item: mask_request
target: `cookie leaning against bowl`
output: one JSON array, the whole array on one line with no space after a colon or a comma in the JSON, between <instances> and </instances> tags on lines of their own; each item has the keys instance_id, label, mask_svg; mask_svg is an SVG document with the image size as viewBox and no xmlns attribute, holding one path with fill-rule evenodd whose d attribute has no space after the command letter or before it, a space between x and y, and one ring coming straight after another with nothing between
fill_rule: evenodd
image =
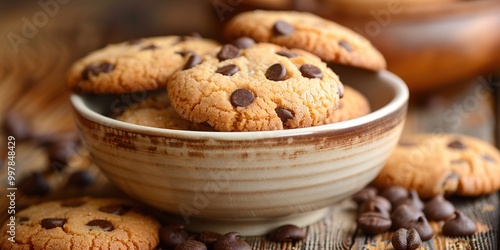
<instances>
[{"instance_id":1,"label":"cookie leaning against bowl","mask_svg":"<svg viewBox=\"0 0 500 250\"><path fill-rule=\"evenodd\" d=\"M291 48L297 48L305 50L315 54L327 62L336 63L377 71L386 68L386 61L382 54L365 38L359 34L348 28L310 13L289 11L272 11L256 10L254 11L241 13L229 21L224 28L224 36L231 41L240 37L249 37L259 42L268 42Z\"/></svg>"},{"instance_id":2,"label":"cookie leaning against bowl","mask_svg":"<svg viewBox=\"0 0 500 250\"><path fill-rule=\"evenodd\" d=\"M167 85L168 93L173 107L183 118L196 123L206 122L218 131L257 131L307 127L317 125L334 112L338 103L340 82L338 76L323 62L317 57L305 51L296 49L292 50L272 44L259 43L244 49L240 49L228 44L221 47L216 57L207 55L203 60L194 54L190 56L183 70L176 72L170 79Z\"/></svg>"},{"instance_id":3,"label":"cookie leaning against bowl","mask_svg":"<svg viewBox=\"0 0 500 250\"><path fill-rule=\"evenodd\" d=\"M85 197L71 200L53 201L34 205L16 213L16 228L15 241L9 241L8 226L4 226L1 232L0 249L93 249L152 249L158 245L160 224L155 219L144 214L137 205L129 201L118 199L96 199Z\"/></svg>"},{"instance_id":4,"label":"cookie leaning against bowl","mask_svg":"<svg viewBox=\"0 0 500 250\"><path fill-rule=\"evenodd\" d=\"M375 186L382 188L394 185L398 185L417 190L420 196L427 198L442 194L456 194L466 196L475 196L494 192L500 189L500 154L498 150L488 143L479 139L463 135L453 134L415 134L402 139L383 169L373 182Z\"/></svg>"},{"instance_id":5,"label":"cookie leaning against bowl","mask_svg":"<svg viewBox=\"0 0 500 250\"><path fill-rule=\"evenodd\" d=\"M115 118L118 120L139 125L160 128L181 130L204 131L213 131L213 128L207 125L194 123L181 118L170 105L170 101L166 92L162 92L150 96L140 102L127 107L123 113Z\"/></svg>"},{"instance_id":6,"label":"cookie leaning against bowl","mask_svg":"<svg viewBox=\"0 0 500 250\"><path fill-rule=\"evenodd\" d=\"M77 92L104 93L113 93L118 94L152 90L164 88L167 81L171 74L181 68L184 63L184 56L191 51L201 55L208 53L219 46L216 42L206 39L195 37L166 36L162 37L144 38L116 44L112 44L91 53L85 57L75 62L69 70L67 82L70 89Z\"/></svg>"},{"instance_id":7,"label":"cookie leaning against bowl","mask_svg":"<svg viewBox=\"0 0 500 250\"><path fill-rule=\"evenodd\" d=\"M359 117L369 114L371 110L370 105L366 97L361 93L355 89L347 85L344 85L343 97L339 101L337 110L332 115L327 117L321 124L328 124L337 122L350 120Z\"/></svg>"}]
</instances>

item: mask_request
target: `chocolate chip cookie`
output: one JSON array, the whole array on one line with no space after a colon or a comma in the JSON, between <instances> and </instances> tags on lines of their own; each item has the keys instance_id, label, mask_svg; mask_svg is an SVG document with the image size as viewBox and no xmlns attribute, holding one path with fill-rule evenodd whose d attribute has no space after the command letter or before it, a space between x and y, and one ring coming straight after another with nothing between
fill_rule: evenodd
<instances>
[{"instance_id":1,"label":"chocolate chip cookie","mask_svg":"<svg viewBox=\"0 0 500 250\"><path fill-rule=\"evenodd\" d=\"M183 118L196 123L206 122L218 131L251 131L278 130L313 126L319 124L334 113L338 104L340 82L338 76L317 57L305 51L296 49L290 50L284 47L266 43L259 43L244 49L240 49L230 44L226 44L219 49L216 56L207 55L203 59L196 54L192 54L181 71L176 72L170 79L167 85L168 93L172 106Z\"/></svg>"},{"instance_id":2,"label":"chocolate chip cookie","mask_svg":"<svg viewBox=\"0 0 500 250\"><path fill-rule=\"evenodd\" d=\"M457 134L417 134L403 138L376 179L372 183L379 187L386 187L392 185L398 185L417 190L420 196L427 198L442 194L456 194L466 196L475 196L494 192L500 189L500 153L495 147L486 142L476 138Z\"/></svg>"},{"instance_id":3,"label":"chocolate chip cookie","mask_svg":"<svg viewBox=\"0 0 500 250\"><path fill-rule=\"evenodd\" d=\"M32 206L16 213L16 228L15 240L9 240L8 227L4 226L1 231L0 248L5 249L133 249L152 249L158 245L160 224L154 219L148 216L132 202L118 199L94 199L86 197L77 199L47 202Z\"/></svg>"},{"instance_id":4,"label":"chocolate chip cookie","mask_svg":"<svg viewBox=\"0 0 500 250\"><path fill-rule=\"evenodd\" d=\"M249 37L259 42L268 42L291 48L299 48L315 54L327 62L337 63L347 65L363 68L375 71L386 68L386 62L382 54L365 38L359 34L347 28L332 21L324 19L313 14L303 12L283 11L271 11L255 10L257 11L245 12L240 14L231 19L224 28L224 36L231 41L240 37Z\"/></svg>"},{"instance_id":5,"label":"chocolate chip cookie","mask_svg":"<svg viewBox=\"0 0 500 250\"><path fill-rule=\"evenodd\" d=\"M117 44L112 44L91 53L85 57L75 62L68 71L68 85L71 90L78 92L105 93L126 93L151 90L164 88L168 78L174 72L180 69L185 61L185 56L191 52L195 52L201 55L208 53L219 46L217 43L211 40L195 37L165 36L167 37L158 37L138 39Z\"/></svg>"},{"instance_id":6,"label":"chocolate chip cookie","mask_svg":"<svg viewBox=\"0 0 500 250\"><path fill-rule=\"evenodd\" d=\"M369 114L371 110L370 105L366 97L361 93L355 89L349 86L345 85L344 87L343 96L340 100L338 104L338 109L330 116L328 116L322 124L326 124L349 120Z\"/></svg>"}]
</instances>

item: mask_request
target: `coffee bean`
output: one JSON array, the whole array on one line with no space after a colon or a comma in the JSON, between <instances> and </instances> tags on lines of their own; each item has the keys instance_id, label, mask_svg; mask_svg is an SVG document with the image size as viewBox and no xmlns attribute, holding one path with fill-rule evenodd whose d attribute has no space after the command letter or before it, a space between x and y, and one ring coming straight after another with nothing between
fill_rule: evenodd
<instances>
[{"instance_id":1,"label":"coffee bean","mask_svg":"<svg viewBox=\"0 0 500 250\"><path fill-rule=\"evenodd\" d=\"M342 40L338 42L339 46L343 47L347 52L352 52L352 48L351 45L347 42L343 40Z\"/></svg>"},{"instance_id":2,"label":"coffee bean","mask_svg":"<svg viewBox=\"0 0 500 250\"><path fill-rule=\"evenodd\" d=\"M85 204L86 202L84 200L80 199L69 199L61 202L61 206L64 207L79 207Z\"/></svg>"},{"instance_id":3,"label":"coffee bean","mask_svg":"<svg viewBox=\"0 0 500 250\"><path fill-rule=\"evenodd\" d=\"M6 114L6 115L3 121L3 127L5 132L7 136L12 136L18 141L24 141L30 139L32 136L32 132L30 126L26 120L17 113L11 111Z\"/></svg>"},{"instance_id":4,"label":"coffee bean","mask_svg":"<svg viewBox=\"0 0 500 250\"><path fill-rule=\"evenodd\" d=\"M277 114L277 116L281 119L282 123L286 123L289 119L293 119L294 117L294 116L293 112L287 109L283 108L276 108L275 111Z\"/></svg>"},{"instance_id":5,"label":"coffee bean","mask_svg":"<svg viewBox=\"0 0 500 250\"><path fill-rule=\"evenodd\" d=\"M197 240L203 243L208 247L206 248L212 249L214 244L217 240L218 238L222 236L223 235L215 232L207 231L203 231L198 235Z\"/></svg>"},{"instance_id":6,"label":"coffee bean","mask_svg":"<svg viewBox=\"0 0 500 250\"><path fill-rule=\"evenodd\" d=\"M114 65L110 63L106 62L102 62L102 63L95 64L91 64L86 67L82 72L81 76L82 80L89 80L91 75L94 76L96 76L102 73L108 73L114 70Z\"/></svg>"},{"instance_id":7,"label":"coffee bean","mask_svg":"<svg viewBox=\"0 0 500 250\"><path fill-rule=\"evenodd\" d=\"M202 61L201 57L194 53L191 53L188 59L183 68L183 70L186 70L191 68L201 63Z\"/></svg>"},{"instance_id":8,"label":"coffee bean","mask_svg":"<svg viewBox=\"0 0 500 250\"><path fill-rule=\"evenodd\" d=\"M170 225L163 226L160 230L159 235L160 233L160 240L162 244L163 245L167 247L174 248L178 245L184 242L189 239L189 234L184 230L184 226L180 224L168 224Z\"/></svg>"},{"instance_id":9,"label":"coffee bean","mask_svg":"<svg viewBox=\"0 0 500 250\"><path fill-rule=\"evenodd\" d=\"M402 204L406 204L414 207L420 210L421 210L424 208L424 204L421 200L418 194L415 190L410 190L408 194L408 197L404 199L400 199L397 203L396 201L396 207Z\"/></svg>"},{"instance_id":10,"label":"coffee bean","mask_svg":"<svg viewBox=\"0 0 500 250\"><path fill-rule=\"evenodd\" d=\"M449 148L454 149L462 150L466 149L466 145L461 142L461 141L457 139L457 140L450 142L448 145Z\"/></svg>"},{"instance_id":11,"label":"coffee bean","mask_svg":"<svg viewBox=\"0 0 500 250\"><path fill-rule=\"evenodd\" d=\"M237 232L231 232L222 236L215 242L213 250L250 250L252 249L250 245L239 237L241 235Z\"/></svg>"},{"instance_id":12,"label":"coffee bean","mask_svg":"<svg viewBox=\"0 0 500 250\"><path fill-rule=\"evenodd\" d=\"M107 232L114 230L114 226L113 225L110 221L101 219L95 219L97 220L93 220L87 223L86 225L90 227L98 227L104 231Z\"/></svg>"},{"instance_id":13,"label":"coffee bean","mask_svg":"<svg viewBox=\"0 0 500 250\"><path fill-rule=\"evenodd\" d=\"M233 45L240 49L245 49L250 47L254 45L255 43L255 42L252 38L248 37L240 37L232 42Z\"/></svg>"},{"instance_id":14,"label":"coffee bean","mask_svg":"<svg viewBox=\"0 0 500 250\"><path fill-rule=\"evenodd\" d=\"M408 190L403 187L394 185L396 186L391 186L386 188L381 191L379 195L384 197L389 200L394 207L395 207L397 201L408 197Z\"/></svg>"},{"instance_id":15,"label":"coffee bean","mask_svg":"<svg viewBox=\"0 0 500 250\"><path fill-rule=\"evenodd\" d=\"M344 93L345 89L343 84L341 83L339 83L338 86L338 94L340 99L342 99L344 97Z\"/></svg>"},{"instance_id":16,"label":"coffee bean","mask_svg":"<svg viewBox=\"0 0 500 250\"><path fill-rule=\"evenodd\" d=\"M276 242L296 241L300 241L305 239L305 231L298 227L297 226L288 224L289 225L284 225L279 227L270 233L270 240Z\"/></svg>"},{"instance_id":17,"label":"coffee bean","mask_svg":"<svg viewBox=\"0 0 500 250\"><path fill-rule=\"evenodd\" d=\"M279 51L275 53L281 56L287 57L288 58L292 58L299 57L299 54L289 51Z\"/></svg>"},{"instance_id":18,"label":"coffee bean","mask_svg":"<svg viewBox=\"0 0 500 250\"><path fill-rule=\"evenodd\" d=\"M471 235L475 233L477 229L475 222L461 212L459 211L455 211L455 217L446 221L443 225L442 230L442 234L446 236L458 237L461 236L467 236Z\"/></svg>"},{"instance_id":19,"label":"coffee bean","mask_svg":"<svg viewBox=\"0 0 500 250\"><path fill-rule=\"evenodd\" d=\"M41 220L41 226L46 229L52 229L58 227L63 227L63 226L67 221L67 219L59 218L46 218Z\"/></svg>"},{"instance_id":20,"label":"coffee bean","mask_svg":"<svg viewBox=\"0 0 500 250\"><path fill-rule=\"evenodd\" d=\"M220 61L224 61L225 60L239 57L240 55L239 49L235 46L231 44L227 44L222 46L220 51L218 52L217 57Z\"/></svg>"},{"instance_id":21,"label":"coffee bean","mask_svg":"<svg viewBox=\"0 0 500 250\"><path fill-rule=\"evenodd\" d=\"M228 76L231 76L238 72L239 70L238 66L237 66L234 64L231 64L224 66L217 69L216 72L217 73Z\"/></svg>"},{"instance_id":22,"label":"coffee bean","mask_svg":"<svg viewBox=\"0 0 500 250\"><path fill-rule=\"evenodd\" d=\"M150 45L148 45L141 48L141 50L154 50L159 48L161 48L153 44Z\"/></svg>"},{"instance_id":23,"label":"coffee bean","mask_svg":"<svg viewBox=\"0 0 500 250\"><path fill-rule=\"evenodd\" d=\"M411 221L416 220L421 216L424 216L423 212L420 210L412 206L406 204L402 204L394 209L395 210L391 213L392 227L394 230L405 227L405 225Z\"/></svg>"},{"instance_id":24,"label":"coffee bean","mask_svg":"<svg viewBox=\"0 0 500 250\"><path fill-rule=\"evenodd\" d=\"M455 209L454 205L450 202L446 200L445 200L443 195L438 195L427 202L425 203L424 210L423 210L426 217L428 219L432 221L442 221L446 220L450 218L454 215Z\"/></svg>"},{"instance_id":25,"label":"coffee bean","mask_svg":"<svg viewBox=\"0 0 500 250\"><path fill-rule=\"evenodd\" d=\"M374 235L383 233L387 231L391 228L392 223L389 217L380 213L376 212L366 212L361 214L357 220L357 223L360 229L364 232L369 235Z\"/></svg>"},{"instance_id":26,"label":"coffee bean","mask_svg":"<svg viewBox=\"0 0 500 250\"><path fill-rule=\"evenodd\" d=\"M26 195L41 196L48 194L51 190L51 188L46 180L42 174L38 172L35 172L28 176L21 180L21 181L18 188Z\"/></svg>"},{"instance_id":27,"label":"coffee bean","mask_svg":"<svg viewBox=\"0 0 500 250\"><path fill-rule=\"evenodd\" d=\"M409 229L413 228L416 229L422 241L426 241L431 239L434 235L434 231L424 216L420 216L416 219L418 220L413 220L407 223L404 227L404 228Z\"/></svg>"},{"instance_id":28,"label":"coffee bean","mask_svg":"<svg viewBox=\"0 0 500 250\"><path fill-rule=\"evenodd\" d=\"M365 202L374 198L377 196L377 192L378 192L376 188L368 186L362 189L356 193L352 196L353 201L355 201L358 205L358 206Z\"/></svg>"},{"instance_id":29,"label":"coffee bean","mask_svg":"<svg viewBox=\"0 0 500 250\"><path fill-rule=\"evenodd\" d=\"M290 24L287 22L281 20L279 21L278 21L274 24L273 29L274 34L279 35L289 35L295 32L295 28Z\"/></svg>"},{"instance_id":30,"label":"coffee bean","mask_svg":"<svg viewBox=\"0 0 500 250\"><path fill-rule=\"evenodd\" d=\"M252 91L247 89L241 88L243 89L238 89L233 92L230 97L230 101L233 106L240 107L244 107L249 105L254 101L255 97Z\"/></svg>"},{"instance_id":31,"label":"coffee bean","mask_svg":"<svg viewBox=\"0 0 500 250\"><path fill-rule=\"evenodd\" d=\"M317 78L322 79L323 74L322 73L321 69L313 65L309 64L303 64L299 69L303 76L307 78Z\"/></svg>"},{"instance_id":32,"label":"coffee bean","mask_svg":"<svg viewBox=\"0 0 500 250\"><path fill-rule=\"evenodd\" d=\"M75 187L84 188L89 186L94 183L94 177L91 173L86 170L79 170L74 172L69 176L68 180L68 184Z\"/></svg>"},{"instance_id":33,"label":"coffee bean","mask_svg":"<svg viewBox=\"0 0 500 250\"><path fill-rule=\"evenodd\" d=\"M193 240L188 240L176 246L174 250L207 250L207 246L203 243L199 241Z\"/></svg>"},{"instance_id":34,"label":"coffee bean","mask_svg":"<svg viewBox=\"0 0 500 250\"><path fill-rule=\"evenodd\" d=\"M118 215L122 215L124 214L131 209L131 207L123 205L117 204L119 205L110 205L99 208L99 212L100 211L111 214Z\"/></svg>"},{"instance_id":35,"label":"coffee bean","mask_svg":"<svg viewBox=\"0 0 500 250\"><path fill-rule=\"evenodd\" d=\"M413 228L408 230L403 228L399 229L394 233L392 237L391 242L395 250L411 250L418 249L422 246L422 241L417 231Z\"/></svg>"},{"instance_id":36,"label":"coffee bean","mask_svg":"<svg viewBox=\"0 0 500 250\"><path fill-rule=\"evenodd\" d=\"M277 64L274 64L268 68L265 74L266 78L273 81L279 81L287 79L287 71L285 67L281 64L279 63L275 63Z\"/></svg>"}]
</instances>

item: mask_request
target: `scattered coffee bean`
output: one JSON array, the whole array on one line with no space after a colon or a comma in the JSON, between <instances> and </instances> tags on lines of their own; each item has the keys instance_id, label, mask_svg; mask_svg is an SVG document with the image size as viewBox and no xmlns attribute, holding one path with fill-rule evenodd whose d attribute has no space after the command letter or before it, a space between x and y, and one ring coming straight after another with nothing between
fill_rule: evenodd
<instances>
[{"instance_id":1,"label":"scattered coffee bean","mask_svg":"<svg viewBox=\"0 0 500 250\"><path fill-rule=\"evenodd\" d=\"M339 46L343 47L347 52L352 52L352 46L347 42L343 40L342 40L338 42Z\"/></svg>"},{"instance_id":2,"label":"scattered coffee bean","mask_svg":"<svg viewBox=\"0 0 500 250\"><path fill-rule=\"evenodd\" d=\"M217 57L220 61L224 61L225 60L239 57L240 55L239 49L235 46L231 44L227 44L222 46L220 51L218 52Z\"/></svg>"},{"instance_id":3,"label":"scattered coffee bean","mask_svg":"<svg viewBox=\"0 0 500 250\"><path fill-rule=\"evenodd\" d=\"M194 53L190 53L189 57L183 68L183 70L186 70L191 68L201 63L202 61L201 57Z\"/></svg>"},{"instance_id":4,"label":"scattered coffee bean","mask_svg":"<svg viewBox=\"0 0 500 250\"><path fill-rule=\"evenodd\" d=\"M424 208L424 204L421 200L418 194L415 190L410 190L408 194L408 197L404 199L400 199L400 200L396 202L396 207L402 204L406 204L414 207L420 210L421 210Z\"/></svg>"},{"instance_id":5,"label":"scattered coffee bean","mask_svg":"<svg viewBox=\"0 0 500 250\"><path fill-rule=\"evenodd\" d=\"M240 49L245 49L250 47L254 45L255 43L255 42L252 38L248 37L240 37L232 42L233 45Z\"/></svg>"},{"instance_id":6,"label":"scattered coffee bean","mask_svg":"<svg viewBox=\"0 0 500 250\"><path fill-rule=\"evenodd\" d=\"M301 75L307 78L317 78L322 79L323 75L321 69L313 65L309 64L303 64L299 69L299 71L303 74Z\"/></svg>"},{"instance_id":7,"label":"scattered coffee bean","mask_svg":"<svg viewBox=\"0 0 500 250\"><path fill-rule=\"evenodd\" d=\"M287 72L286 67L279 63L275 63L277 64L274 64L268 68L265 74L266 78L273 81L281 81L287 79Z\"/></svg>"},{"instance_id":8,"label":"scattered coffee bean","mask_svg":"<svg viewBox=\"0 0 500 250\"><path fill-rule=\"evenodd\" d=\"M358 205L358 206L365 202L374 198L377 196L377 192L378 192L376 188L368 186L362 189L353 195L352 198Z\"/></svg>"},{"instance_id":9,"label":"scattered coffee bean","mask_svg":"<svg viewBox=\"0 0 500 250\"><path fill-rule=\"evenodd\" d=\"M21 180L18 187L25 195L42 196L48 194L51 190L51 188L49 184L42 174L38 172L35 172Z\"/></svg>"},{"instance_id":10,"label":"scattered coffee bean","mask_svg":"<svg viewBox=\"0 0 500 250\"><path fill-rule=\"evenodd\" d=\"M239 237L241 235L237 232L231 232L222 236L215 242L214 246L214 250L250 250L252 249L250 245Z\"/></svg>"},{"instance_id":11,"label":"scattered coffee bean","mask_svg":"<svg viewBox=\"0 0 500 250\"><path fill-rule=\"evenodd\" d=\"M217 240L218 238L222 236L223 235L215 232L207 231L203 231L198 235L197 240L203 243L208 247L206 248L212 249L214 244Z\"/></svg>"},{"instance_id":12,"label":"scattered coffee bean","mask_svg":"<svg viewBox=\"0 0 500 250\"><path fill-rule=\"evenodd\" d=\"M392 223L390 218L385 215L381 213L375 212L365 212L358 217L357 223L361 230L367 234L372 235L380 234L385 232L389 230L391 227Z\"/></svg>"},{"instance_id":13,"label":"scattered coffee bean","mask_svg":"<svg viewBox=\"0 0 500 250\"><path fill-rule=\"evenodd\" d=\"M423 210L425 215L428 220L435 221L442 221L446 220L450 218L454 215L455 209L454 205L450 202L445 199L443 195L438 195L427 202L425 203L424 210Z\"/></svg>"},{"instance_id":14,"label":"scattered coffee bean","mask_svg":"<svg viewBox=\"0 0 500 250\"><path fill-rule=\"evenodd\" d=\"M474 234L476 232L477 228L476 224L468 217L461 212L459 211L455 211L455 217L446 221L444 224L442 228L442 234L446 236L458 237L459 236L466 236Z\"/></svg>"},{"instance_id":15,"label":"scattered coffee bean","mask_svg":"<svg viewBox=\"0 0 500 250\"><path fill-rule=\"evenodd\" d=\"M184 230L184 226L180 224L168 224L170 225L163 226L160 230L159 235L160 233L160 240L162 244L163 245L167 247L174 248L178 245L188 240L189 236L188 232Z\"/></svg>"},{"instance_id":16,"label":"scattered coffee bean","mask_svg":"<svg viewBox=\"0 0 500 250\"><path fill-rule=\"evenodd\" d=\"M408 190L403 187L399 186L391 186L381 191L379 195L384 197L389 200L394 207L395 207L396 203L401 199L407 198L408 196Z\"/></svg>"},{"instance_id":17,"label":"scattered coffee bean","mask_svg":"<svg viewBox=\"0 0 500 250\"><path fill-rule=\"evenodd\" d=\"M455 149L462 150L466 149L466 145L464 144L459 140L457 140L450 142L448 145L449 148Z\"/></svg>"},{"instance_id":18,"label":"scattered coffee bean","mask_svg":"<svg viewBox=\"0 0 500 250\"><path fill-rule=\"evenodd\" d=\"M27 140L31 138L32 134L30 126L24 118L23 118L18 114L12 111L11 111L6 114L6 115L3 121L3 127L7 136L13 136L16 140L17 141L23 141Z\"/></svg>"},{"instance_id":19,"label":"scattered coffee bean","mask_svg":"<svg viewBox=\"0 0 500 250\"><path fill-rule=\"evenodd\" d=\"M409 229L413 228L417 230L422 241L426 241L431 239L434 235L434 231L424 216L419 216L417 220L413 220L407 223L404 227L404 228Z\"/></svg>"},{"instance_id":20,"label":"scattered coffee bean","mask_svg":"<svg viewBox=\"0 0 500 250\"><path fill-rule=\"evenodd\" d=\"M114 230L114 226L113 225L110 221L101 219L97 219L95 220L89 221L86 225L90 227L97 227L106 232L112 231Z\"/></svg>"},{"instance_id":21,"label":"scattered coffee bean","mask_svg":"<svg viewBox=\"0 0 500 250\"><path fill-rule=\"evenodd\" d=\"M238 66L237 66L233 64L229 64L229 65L224 66L217 69L216 72L217 73L228 76L231 76L238 72L239 70Z\"/></svg>"},{"instance_id":22,"label":"scattered coffee bean","mask_svg":"<svg viewBox=\"0 0 500 250\"><path fill-rule=\"evenodd\" d=\"M242 88L243 89L238 89L233 92L230 97L230 101L233 106L238 107L245 107L249 105L255 100L255 96L251 90Z\"/></svg>"},{"instance_id":23,"label":"scattered coffee bean","mask_svg":"<svg viewBox=\"0 0 500 250\"><path fill-rule=\"evenodd\" d=\"M288 58L292 58L299 57L299 54L295 53L296 52L286 51L279 51L275 53L281 56L283 56Z\"/></svg>"},{"instance_id":24,"label":"scattered coffee bean","mask_svg":"<svg viewBox=\"0 0 500 250\"><path fill-rule=\"evenodd\" d=\"M288 224L289 225L284 225L279 227L272 232L271 232L270 236L270 240L276 242L296 241L300 241L305 239L305 231L297 226Z\"/></svg>"},{"instance_id":25,"label":"scattered coffee bean","mask_svg":"<svg viewBox=\"0 0 500 250\"><path fill-rule=\"evenodd\" d=\"M392 227L395 231L396 230L400 228L404 228L407 223L417 220L420 216L424 216L423 212L420 210L412 206L406 204L402 204L394 209L395 210L391 213Z\"/></svg>"},{"instance_id":26,"label":"scattered coffee bean","mask_svg":"<svg viewBox=\"0 0 500 250\"><path fill-rule=\"evenodd\" d=\"M182 243L181 243L175 247L175 250L207 250L207 246L203 243L199 241L193 240L188 240Z\"/></svg>"},{"instance_id":27,"label":"scattered coffee bean","mask_svg":"<svg viewBox=\"0 0 500 250\"><path fill-rule=\"evenodd\" d=\"M102 62L102 63L95 64L91 64L86 67L82 72L81 77L82 80L89 80L90 78L90 76L96 76L102 73L108 73L114 70L114 65L110 63L106 62Z\"/></svg>"},{"instance_id":28,"label":"scattered coffee bean","mask_svg":"<svg viewBox=\"0 0 500 250\"><path fill-rule=\"evenodd\" d=\"M86 202L84 200L80 199L69 199L61 202L61 206L64 207L79 207L85 204Z\"/></svg>"},{"instance_id":29,"label":"scattered coffee bean","mask_svg":"<svg viewBox=\"0 0 500 250\"><path fill-rule=\"evenodd\" d=\"M295 28L292 25L285 21L280 20L275 23L273 27L273 32L277 35L289 35L295 32Z\"/></svg>"},{"instance_id":30,"label":"scattered coffee bean","mask_svg":"<svg viewBox=\"0 0 500 250\"><path fill-rule=\"evenodd\" d=\"M394 233L392 237L391 242L395 250L412 250L420 248L422 244L422 241L417 231L413 228L408 230L403 228L399 229Z\"/></svg>"},{"instance_id":31,"label":"scattered coffee bean","mask_svg":"<svg viewBox=\"0 0 500 250\"><path fill-rule=\"evenodd\" d=\"M75 187L84 188L89 186L94 183L94 177L91 173L86 170L79 170L74 172L69 176L68 180L68 184Z\"/></svg>"},{"instance_id":32,"label":"scattered coffee bean","mask_svg":"<svg viewBox=\"0 0 500 250\"><path fill-rule=\"evenodd\" d=\"M287 120L295 118L293 112L287 109L283 108L276 108L275 111L277 114L277 115L281 120L283 124L286 123Z\"/></svg>"},{"instance_id":33,"label":"scattered coffee bean","mask_svg":"<svg viewBox=\"0 0 500 250\"><path fill-rule=\"evenodd\" d=\"M41 220L41 226L46 229L52 229L58 227L63 227L63 226L67 221L67 219L59 218L46 218Z\"/></svg>"}]
</instances>

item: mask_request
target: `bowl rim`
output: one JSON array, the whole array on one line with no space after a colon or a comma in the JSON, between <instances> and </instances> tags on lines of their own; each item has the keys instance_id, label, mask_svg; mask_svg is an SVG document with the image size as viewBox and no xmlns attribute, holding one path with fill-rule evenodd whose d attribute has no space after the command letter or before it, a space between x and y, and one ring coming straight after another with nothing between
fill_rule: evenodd
<instances>
[{"instance_id":1,"label":"bowl rim","mask_svg":"<svg viewBox=\"0 0 500 250\"><path fill-rule=\"evenodd\" d=\"M372 122L396 111L407 103L409 98L409 91L407 86L401 78L386 70L376 71L376 76L387 82L395 91L394 98L382 107L363 116L349 120L328 124L308 127L283 130L261 131L235 132L203 131L180 130L174 129L158 128L124 122L105 116L94 111L87 106L83 100L82 95L73 92L70 97L70 101L75 111L83 117L99 124L121 130L129 131L144 134L177 138L196 139L233 140L252 140L300 136L336 130L340 130L358 126Z\"/></svg>"}]
</instances>

